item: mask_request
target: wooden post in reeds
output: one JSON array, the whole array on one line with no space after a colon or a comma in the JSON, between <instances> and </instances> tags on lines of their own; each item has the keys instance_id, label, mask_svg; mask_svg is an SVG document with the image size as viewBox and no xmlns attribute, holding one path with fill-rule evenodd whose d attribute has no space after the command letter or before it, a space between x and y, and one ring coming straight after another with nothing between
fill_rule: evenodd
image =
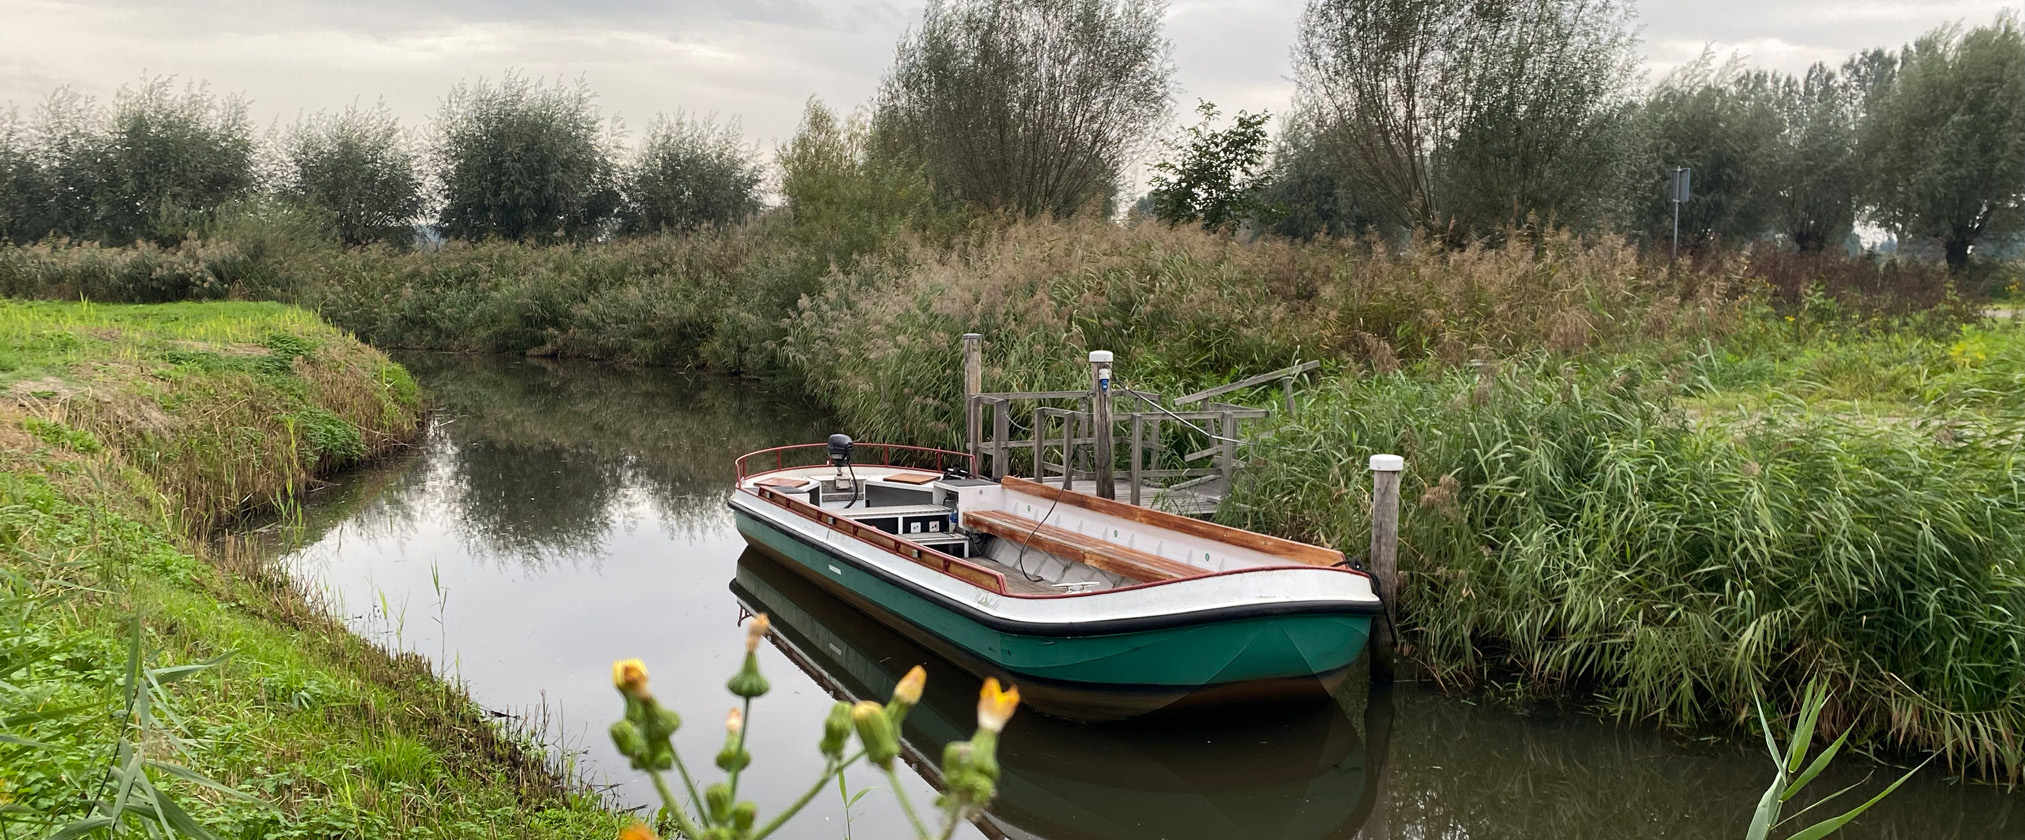
<instances>
[{"instance_id":1,"label":"wooden post in reeds","mask_svg":"<svg viewBox=\"0 0 2025 840\"><path fill-rule=\"evenodd\" d=\"M1092 376L1092 425L1094 472L1096 495L1104 499L1116 499L1116 490L1113 473L1114 466L1111 379L1114 354L1109 351L1097 350L1089 353Z\"/></svg>"},{"instance_id":2,"label":"wooden post in reeds","mask_svg":"<svg viewBox=\"0 0 2025 840\"><path fill-rule=\"evenodd\" d=\"M979 459L983 450L982 431L983 427L982 416L983 407L977 396L982 390L981 334L967 333L962 336L964 401L966 413L966 432L972 470L981 469Z\"/></svg>"},{"instance_id":3,"label":"wooden post in reeds","mask_svg":"<svg viewBox=\"0 0 2025 840\"><path fill-rule=\"evenodd\" d=\"M1401 477L1405 460L1399 455L1377 454L1371 456L1369 464L1373 477L1371 512L1370 568L1382 602L1383 614L1375 624L1372 640L1373 678L1389 680L1392 674L1392 655L1397 642L1396 624L1399 577L1397 566L1398 525Z\"/></svg>"}]
</instances>

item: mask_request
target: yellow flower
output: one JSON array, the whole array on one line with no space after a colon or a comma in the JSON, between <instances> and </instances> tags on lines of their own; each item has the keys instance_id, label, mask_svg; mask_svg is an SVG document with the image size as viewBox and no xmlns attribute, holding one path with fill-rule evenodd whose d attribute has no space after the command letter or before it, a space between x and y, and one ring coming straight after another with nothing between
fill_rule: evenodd
<instances>
[{"instance_id":1,"label":"yellow flower","mask_svg":"<svg viewBox=\"0 0 2025 840\"><path fill-rule=\"evenodd\" d=\"M911 706L919 702L923 692L926 676L924 668L917 664L901 679L894 689L892 697L893 701L906 706Z\"/></svg>"},{"instance_id":2,"label":"yellow flower","mask_svg":"<svg viewBox=\"0 0 2025 840\"><path fill-rule=\"evenodd\" d=\"M978 724L980 728L993 733L1000 732L1013 714L1019 702L1020 696L1016 685L1002 690L998 681L994 676L986 680L980 691L980 699L978 705Z\"/></svg>"},{"instance_id":3,"label":"yellow flower","mask_svg":"<svg viewBox=\"0 0 2025 840\"><path fill-rule=\"evenodd\" d=\"M643 662L638 659L628 659L613 662L613 680L615 687L623 693L638 698L644 698L647 694L648 675Z\"/></svg>"},{"instance_id":4,"label":"yellow flower","mask_svg":"<svg viewBox=\"0 0 2025 840\"><path fill-rule=\"evenodd\" d=\"M725 722L725 727L728 733L735 735L742 729L742 714L739 708L734 707L730 709Z\"/></svg>"},{"instance_id":5,"label":"yellow flower","mask_svg":"<svg viewBox=\"0 0 2025 840\"><path fill-rule=\"evenodd\" d=\"M619 840L658 840L653 831L644 824L636 822L621 829L618 836Z\"/></svg>"},{"instance_id":6,"label":"yellow flower","mask_svg":"<svg viewBox=\"0 0 2025 840\"><path fill-rule=\"evenodd\" d=\"M770 628L770 619L766 613L758 613L748 625L745 646L748 653L754 652L761 640Z\"/></svg>"}]
</instances>

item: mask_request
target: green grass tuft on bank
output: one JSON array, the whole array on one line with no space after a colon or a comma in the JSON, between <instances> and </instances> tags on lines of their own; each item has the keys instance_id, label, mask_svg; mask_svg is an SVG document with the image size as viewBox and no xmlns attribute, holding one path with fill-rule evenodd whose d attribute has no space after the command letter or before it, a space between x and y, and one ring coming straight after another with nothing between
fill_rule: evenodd
<instances>
[{"instance_id":1,"label":"green grass tuft on bank","mask_svg":"<svg viewBox=\"0 0 2025 840\"><path fill-rule=\"evenodd\" d=\"M165 818L184 810L200 828L221 837L457 837L610 835L617 819L546 767L539 747L502 730L418 656L389 654L350 633L259 555L205 540L215 526L287 501L312 477L389 451L413 435L420 409L415 384L400 367L301 310L278 305L229 303L112 306L5 301L0 307L0 665L0 832L36 836L121 806L136 830L142 805ZM247 795L231 795L195 780L201 777Z\"/></svg>"}]
</instances>

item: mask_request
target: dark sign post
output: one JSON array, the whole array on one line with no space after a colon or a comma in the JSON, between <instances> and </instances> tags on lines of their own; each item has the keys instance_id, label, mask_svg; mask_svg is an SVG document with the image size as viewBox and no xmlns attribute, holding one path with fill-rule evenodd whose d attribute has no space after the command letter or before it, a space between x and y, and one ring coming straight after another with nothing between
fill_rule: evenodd
<instances>
[{"instance_id":1,"label":"dark sign post","mask_svg":"<svg viewBox=\"0 0 2025 840\"><path fill-rule=\"evenodd\" d=\"M1671 172L1670 194L1674 207L1672 258L1676 261L1678 256L1679 224L1680 206L1689 200L1691 193L1690 185L1691 168L1678 167Z\"/></svg>"}]
</instances>

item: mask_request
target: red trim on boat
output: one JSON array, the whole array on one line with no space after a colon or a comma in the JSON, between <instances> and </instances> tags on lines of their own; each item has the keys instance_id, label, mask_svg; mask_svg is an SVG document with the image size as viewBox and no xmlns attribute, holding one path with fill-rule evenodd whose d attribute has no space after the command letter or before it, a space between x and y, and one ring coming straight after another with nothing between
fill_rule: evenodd
<instances>
[{"instance_id":1,"label":"red trim on boat","mask_svg":"<svg viewBox=\"0 0 2025 840\"><path fill-rule=\"evenodd\" d=\"M876 466L897 466L910 469L939 472L949 467L960 466L975 472L974 457L967 453L923 447L876 443L859 443L854 446L854 464L860 466L875 466L869 459L855 457L860 453L878 453L880 460ZM788 469L822 466L828 463L827 443L782 446L760 450L740 456L736 463L738 480L742 482L747 478ZM756 470L748 462L771 454L775 463L772 468ZM820 457L808 459L808 463L790 463L789 453L801 454L814 453Z\"/></svg>"},{"instance_id":2,"label":"red trim on boat","mask_svg":"<svg viewBox=\"0 0 2025 840\"><path fill-rule=\"evenodd\" d=\"M825 511L795 497L766 488L742 490L786 509L821 526L835 530L909 561L971 585L986 589L1004 597L1032 600L1087 597L1225 576L1247 574L1264 571L1292 569L1338 572L1372 578L1368 572L1342 567L1322 567L1306 564L1282 564L1202 573L1194 576L1134 584L1101 590L1053 594L1030 594L1007 592L1002 574L928 547L918 545L891 534ZM992 582L988 585L965 575L976 575Z\"/></svg>"}]
</instances>

